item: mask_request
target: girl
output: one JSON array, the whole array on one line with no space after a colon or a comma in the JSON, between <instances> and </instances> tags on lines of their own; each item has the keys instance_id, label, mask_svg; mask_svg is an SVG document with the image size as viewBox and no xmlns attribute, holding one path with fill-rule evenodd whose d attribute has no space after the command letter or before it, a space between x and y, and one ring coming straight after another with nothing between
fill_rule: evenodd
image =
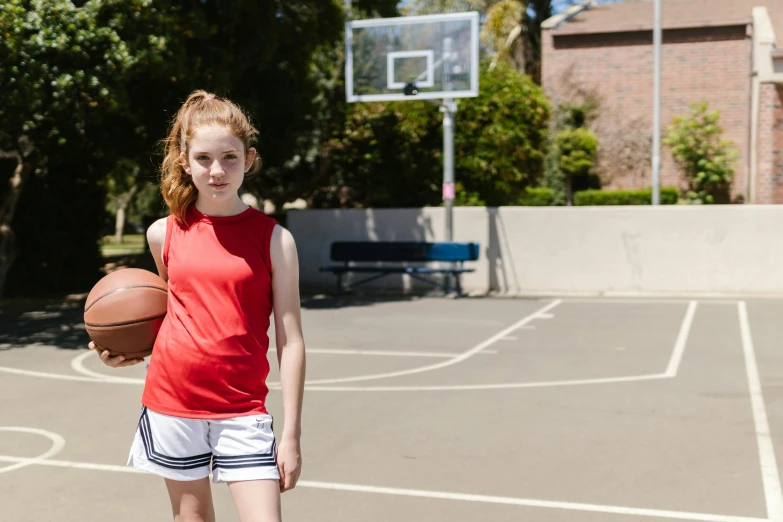
<instances>
[{"instance_id":1,"label":"girl","mask_svg":"<svg viewBox=\"0 0 783 522\"><path fill-rule=\"evenodd\" d=\"M280 493L295 487L301 468L300 441L305 358L300 312L297 250L291 234L261 212L245 205L237 194L246 173L257 166L256 150L252 146L257 132L240 109L231 102L202 91L193 92L178 111L165 144L161 190L172 215L153 223L146 234L159 274L169 284L168 311L154 346L142 398L143 410L129 456L129 465L164 477L176 521L215 521L209 479L210 467L214 482L227 482L242 522L276 522L281 520ZM271 418L266 408L270 314L274 310L277 355L283 396L284 424L280 440L276 444ZM110 356L103 350L99 358L110 367L127 367L144 360Z\"/></svg>"}]
</instances>

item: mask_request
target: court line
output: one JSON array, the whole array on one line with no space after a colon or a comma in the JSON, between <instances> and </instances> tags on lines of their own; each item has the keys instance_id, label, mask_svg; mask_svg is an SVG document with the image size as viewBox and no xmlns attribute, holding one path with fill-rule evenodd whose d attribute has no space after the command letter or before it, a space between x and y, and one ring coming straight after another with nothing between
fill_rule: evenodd
<instances>
[{"instance_id":1,"label":"court line","mask_svg":"<svg viewBox=\"0 0 783 522\"><path fill-rule=\"evenodd\" d=\"M320 386L325 382L316 380L305 382L306 391L331 391L335 392L358 391L466 391L513 389L625 383L662 379L676 376L684 351L697 305L697 301L691 301L680 329L672 356L665 373L661 373L602 378L533 382L500 383L467 385L386 386ZM0 367L0 372L4 371L22 375L75 381L143 385L145 379L133 378L113 377L84 368L83 361L94 354L88 350L74 358L71 363L72 368L77 372L88 377L46 373ZM537 318L539 314L550 315L544 312L560 304L561 300L556 300L472 349L442 363L402 371L415 373L452 365L456 359L464 360L466 354L474 355L487 346L508 336L513 330L525 327L525 322ZM334 382L350 382L345 380L368 380L376 376L361 376L352 378L330 379L328 384ZM269 382L269 389L280 390L280 382Z\"/></svg>"},{"instance_id":2,"label":"court line","mask_svg":"<svg viewBox=\"0 0 783 522\"><path fill-rule=\"evenodd\" d=\"M88 358L93 357L97 357L97 353L92 350L89 350L72 359L71 364L72 369L78 373L92 377L99 381L118 384L133 384L142 385L145 383L145 379L141 378L135 378L117 377L103 374L86 368L83 363Z\"/></svg>"},{"instance_id":3,"label":"court line","mask_svg":"<svg viewBox=\"0 0 783 522\"><path fill-rule=\"evenodd\" d=\"M131 378L115 377L91 370L84 366L84 361L94 355L91 351L80 354L71 360L71 367L75 372L90 377L86 379L74 376L69 376L58 374L52 374L36 373L34 376L94 382L97 380L109 383L126 384L144 384L144 379L138 378ZM421 352L399 351L365 350L335 349L315 349L309 348L306 353L352 355L383 356L441 358L453 358L456 353L440 352ZM23 369L16 372L25 375L32 375ZM481 353L496 354L497 351L487 350ZM269 352L274 352L277 348L271 347ZM4 370L0 366L0 371Z\"/></svg>"},{"instance_id":4,"label":"court line","mask_svg":"<svg viewBox=\"0 0 783 522\"><path fill-rule=\"evenodd\" d=\"M448 367L463 362L509 334L557 306L563 301L559 299L556 299L545 306L530 314L505 329L482 342L472 348L445 361L438 363L400 371L342 378L326 379L308 381L310 385L329 384L334 384L372 380L404 376L432 371ZM269 384L273 386L279 386L278 382Z\"/></svg>"},{"instance_id":5,"label":"court line","mask_svg":"<svg viewBox=\"0 0 783 522\"><path fill-rule=\"evenodd\" d=\"M24 458L12 465L0 468L0 474L12 471L36 464L40 463L48 458L57 454L65 445L65 439L57 433L39 429L22 427L0 427L0 431L26 433L44 436L52 441L52 446L45 452L33 458Z\"/></svg>"},{"instance_id":6,"label":"court line","mask_svg":"<svg viewBox=\"0 0 783 522\"><path fill-rule=\"evenodd\" d=\"M633 376L626 376L602 378L533 382L480 384L472 385L437 385L403 386L314 386L309 382L305 384L305 391L375 391L380 392L403 391L467 391L532 388L623 383L673 378L677 375L691 329L698 301L690 301L681 325L668 366L664 373L645 374Z\"/></svg>"},{"instance_id":7,"label":"court line","mask_svg":"<svg viewBox=\"0 0 783 522\"><path fill-rule=\"evenodd\" d=\"M380 356L401 357L443 358L451 358L459 354L452 352L425 352L405 351L383 350L338 349L306 348L306 354L323 354L346 355ZM482 354L496 354L497 351L485 350ZM270 347L269 352L277 352L275 347Z\"/></svg>"},{"instance_id":8,"label":"court line","mask_svg":"<svg viewBox=\"0 0 783 522\"><path fill-rule=\"evenodd\" d=\"M773 443L766 410L750 327L746 303L742 301L737 304L749 392L756 434L760 465L768 516L771 522L783 522L783 495L774 449Z\"/></svg>"},{"instance_id":9,"label":"court line","mask_svg":"<svg viewBox=\"0 0 783 522\"><path fill-rule=\"evenodd\" d=\"M771 522L766 519L752 517L734 516L619 506L584 503L553 501L536 499L483 495L451 492L372 486L331 482L300 480L296 487L399 496L415 497L430 499L506 505L612 514L699 521L706 522ZM34 462L39 465L65 468L143 474L147 473L128 466L122 466L50 460ZM30 460L16 457L0 456L0 461L11 462L20 462Z\"/></svg>"},{"instance_id":10,"label":"court line","mask_svg":"<svg viewBox=\"0 0 783 522\"><path fill-rule=\"evenodd\" d=\"M729 304L734 305L739 301L736 299L714 299L709 297L705 297L689 296L691 297L673 298L657 298L653 297L647 298L633 298L597 297L593 298L587 297L582 298L572 297L564 297L563 300L568 303L582 303L593 304L597 303L616 304L647 304L651 305L664 304L682 304L690 301L697 300L705 304Z\"/></svg>"},{"instance_id":11,"label":"court line","mask_svg":"<svg viewBox=\"0 0 783 522\"><path fill-rule=\"evenodd\" d=\"M697 306L697 301L690 301L678 335L673 353L666 371L666 375L674 378L677 374L680 366L691 327Z\"/></svg>"},{"instance_id":12,"label":"court line","mask_svg":"<svg viewBox=\"0 0 783 522\"><path fill-rule=\"evenodd\" d=\"M586 385L622 383L664 379L672 377L664 373L631 376L553 381L510 383L464 385L381 386L366 387L354 386L305 386L305 391L430 391L466 391L489 390L512 389Z\"/></svg>"},{"instance_id":13,"label":"court line","mask_svg":"<svg viewBox=\"0 0 783 522\"><path fill-rule=\"evenodd\" d=\"M69 375L35 371L6 367L0 367L0 372L35 377L58 380L66 380L84 382L111 382L110 380L104 379L97 379L92 377L88 377L75 375Z\"/></svg>"}]
</instances>

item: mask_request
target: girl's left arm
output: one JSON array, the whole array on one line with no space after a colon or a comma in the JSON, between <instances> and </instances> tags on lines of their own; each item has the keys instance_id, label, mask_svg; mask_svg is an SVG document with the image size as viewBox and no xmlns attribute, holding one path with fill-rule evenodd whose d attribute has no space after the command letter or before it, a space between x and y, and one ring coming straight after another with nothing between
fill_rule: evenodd
<instances>
[{"instance_id":1,"label":"girl's left arm","mask_svg":"<svg viewBox=\"0 0 783 522\"><path fill-rule=\"evenodd\" d=\"M287 229L276 225L273 231L270 246L270 255L272 263L272 285L277 354L280 372L284 414L284 425L281 439L278 445L278 465L281 477L280 482L282 492L293 488L298 480L301 468L300 438L301 434L301 419L305 373L305 346L302 332L299 287L299 268L297 251L293 237Z\"/></svg>"}]
</instances>

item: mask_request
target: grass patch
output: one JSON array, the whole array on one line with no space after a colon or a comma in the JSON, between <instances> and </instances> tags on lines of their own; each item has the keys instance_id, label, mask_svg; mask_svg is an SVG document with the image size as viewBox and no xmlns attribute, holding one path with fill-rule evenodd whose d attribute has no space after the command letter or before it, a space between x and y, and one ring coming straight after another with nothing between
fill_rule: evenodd
<instances>
[{"instance_id":1,"label":"grass patch","mask_svg":"<svg viewBox=\"0 0 783 522\"><path fill-rule=\"evenodd\" d=\"M142 234L130 234L123 236L123 243L116 243L113 236L105 236L101 242L101 252L104 257L108 257L120 255L131 255L144 253L145 247L145 236Z\"/></svg>"}]
</instances>

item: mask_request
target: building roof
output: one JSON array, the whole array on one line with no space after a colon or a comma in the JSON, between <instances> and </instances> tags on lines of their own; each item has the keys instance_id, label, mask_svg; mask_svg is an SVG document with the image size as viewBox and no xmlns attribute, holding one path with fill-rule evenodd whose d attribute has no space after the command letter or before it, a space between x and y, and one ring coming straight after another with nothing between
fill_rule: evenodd
<instances>
[{"instance_id":1,"label":"building roof","mask_svg":"<svg viewBox=\"0 0 783 522\"><path fill-rule=\"evenodd\" d=\"M752 22L752 9L757 6L764 6L768 9L775 33L778 48L783 48L783 1L779 0L662 0L662 25L664 29L710 27L748 24ZM601 33L652 30L654 21L654 9L652 0L638 0L640 1L592 5L553 27L552 32L557 35Z\"/></svg>"}]
</instances>

